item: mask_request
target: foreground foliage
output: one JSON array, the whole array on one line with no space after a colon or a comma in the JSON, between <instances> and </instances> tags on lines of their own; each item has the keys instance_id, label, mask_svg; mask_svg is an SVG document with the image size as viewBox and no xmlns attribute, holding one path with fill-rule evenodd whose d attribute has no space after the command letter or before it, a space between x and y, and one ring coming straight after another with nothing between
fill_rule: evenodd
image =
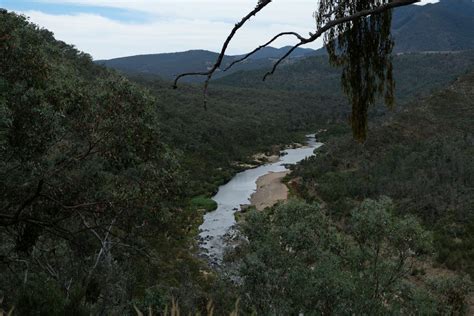
<instances>
[{"instance_id":1,"label":"foreground foliage","mask_svg":"<svg viewBox=\"0 0 474 316\"><path fill-rule=\"evenodd\" d=\"M170 288L187 286L185 281L199 276L198 267L189 253L190 238L187 233L199 214L185 209L184 173L179 164L179 157L162 141L155 99L142 89L120 76L93 64L90 57L61 42L55 41L51 33L40 29L12 13L1 11L0 28L0 114L0 290L7 306L16 305L19 313L25 316L34 311L50 315L63 314L73 311L77 314L106 311L113 313L129 308L130 299L143 297L150 287L165 289L160 292L166 299Z\"/></svg>"},{"instance_id":2,"label":"foreground foliage","mask_svg":"<svg viewBox=\"0 0 474 316\"><path fill-rule=\"evenodd\" d=\"M382 198L378 201L366 200L343 222L334 222L319 205L293 201L266 212L253 212L247 216L242 229L249 242L240 250L244 255L241 272L247 305L263 315L286 315L302 313L306 315L346 315L361 314L378 315L463 313L465 309L465 293L461 291L455 301L449 301L450 291L460 290L462 286L469 286L469 282L455 277L427 280L422 277L412 277L415 265L431 252L431 236L413 216L398 217L394 212L394 206L390 199Z\"/></svg>"}]
</instances>

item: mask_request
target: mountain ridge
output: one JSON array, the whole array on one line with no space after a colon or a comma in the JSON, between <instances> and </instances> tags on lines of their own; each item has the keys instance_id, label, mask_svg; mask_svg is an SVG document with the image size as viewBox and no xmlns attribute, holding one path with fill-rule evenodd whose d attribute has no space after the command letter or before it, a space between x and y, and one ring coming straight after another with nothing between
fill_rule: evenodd
<instances>
[{"instance_id":1,"label":"mountain ridge","mask_svg":"<svg viewBox=\"0 0 474 316\"><path fill-rule=\"evenodd\" d=\"M392 33L395 40L394 52L449 51L454 51L474 49L474 3L470 0L443 0L434 4L428 4L424 6L413 6L403 7L394 11L392 26Z\"/></svg>"},{"instance_id":2,"label":"mountain ridge","mask_svg":"<svg viewBox=\"0 0 474 316\"><path fill-rule=\"evenodd\" d=\"M211 51L199 49L194 49L181 52L170 53L148 54L129 56L105 60L97 60L96 63L122 71L131 74L147 74L160 76L164 79L172 79L179 74L185 72L195 72L204 71L213 65L219 54ZM266 47L261 50L244 61L236 65L225 73L220 71L216 72L215 77L218 78L238 71L255 69L271 66L275 59L283 56L292 46L285 46L280 48ZM305 57L314 55L315 51L308 48L299 48L291 54L287 63ZM223 67L246 55L225 55L223 62ZM190 82L202 81L203 77L188 77L183 80Z\"/></svg>"}]
</instances>

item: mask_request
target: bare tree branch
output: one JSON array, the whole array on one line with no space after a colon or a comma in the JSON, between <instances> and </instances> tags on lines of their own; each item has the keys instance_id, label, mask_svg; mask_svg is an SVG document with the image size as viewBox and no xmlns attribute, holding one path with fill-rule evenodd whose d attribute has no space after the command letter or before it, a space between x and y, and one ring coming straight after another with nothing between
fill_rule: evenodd
<instances>
[{"instance_id":1,"label":"bare tree branch","mask_svg":"<svg viewBox=\"0 0 474 316\"><path fill-rule=\"evenodd\" d=\"M34 194L23 203L18 209L15 214L15 220L18 220L23 210L33 202L39 197L44 183L44 180L42 179L40 180L39 181L37 187Z\"/></svg>"},{"instance_id":2,"label":"bare tree branch","mask_svg":"<svg viewBox=\"0 0 474 316\"><path fill-rule=\"evenodd\" d=\"M232 66L245 60L260 50L266 47L272 43L277 39L283 36L290 35L292 35L296 37L300 40L304 40L304 37L303 37L299 34L295 32L282 32L273 37L271 40L264 44L258 47L243 57L234 61L226 68L223 70L225 71L229 70Z\"/></svg>"},{"instance_id":3,"label":"bare tree branch","mask_svg":"<svg viewBox=\"0 0 474 316\"><path fill-rule=\"evenodd\" d=\"M280 64L282 62L297 48L307 43L305 41L301 41L301 42L295 45L285 54L273 65L272 70L266 73L263 78L263 81L265 81L268 76L273 74L276 70L276 69Z\"/></svg>"},{"instance_id":4,"label":"bare tree branch","mask_svg":"<svg viewBox=\"0 0 474 316\"><path fill-rule=\"evenodd\" d=\"M68 210L69 209L74 209L88 207L99 205L99 204L103 204L103 202L93 202L80 204L74 205L64 205L61 201L57 200L52 197L47 195L42 194L39 196L41 196L53 202L58 204L61 208Z\"/></svg>"},{"instance_id":5,"label":"bare tree branch","mask_svg":"<svg viewBox=\"0 0 474 316\"><path fill-rule=\"evenodd\" d=\"M205 96L204 105L206 108L206 99L208 84L216 70L221 66L226 51L229 44L238 30L253 16L254 16L269 4L273 1L271 0L259 0L257 5L251 12L241 19L241 21L236 24L228 36L223 45L220 53L215 63L209 71L205 72L184 73L177 76L174 81L173 88L176 89L179 80L186 76L207 76L204 87L204 92Z\"/></svg>"},{"instance_id":6,"label":"bare tree branch","mask_svg":"<svg viewBox=\"0 0 474 316\"><path fill-rule=\"evenodd\" d=\"M109 238L110 233L117 219L121 212L112 220L104 236L105 237L101 237L98 232L89 225L85 217L82 213L78 212L80 216L85 227L88 228L91 233L97 238L101 245L100 249L96 257L94 265L90 268L88 276L86 280L90 280L95 270L98 266L103 256L109 256L112 244Z\"/></svg>"}]
</instances>

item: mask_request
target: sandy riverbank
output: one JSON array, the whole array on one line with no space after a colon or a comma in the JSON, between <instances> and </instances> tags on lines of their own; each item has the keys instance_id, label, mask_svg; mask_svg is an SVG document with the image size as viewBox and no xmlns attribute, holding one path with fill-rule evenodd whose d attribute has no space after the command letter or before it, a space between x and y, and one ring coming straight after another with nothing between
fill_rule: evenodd
<instances>
[{"instance_id":1,"label":"sandy riverbank","mask_svg":"<svg viewBox=\"0 0 474 316\"><path fill-rule=\"evenodd\" d=\"M251 205L255 206L257 210L262 210L275 204L280 201L285 201L288 197L288 190L287 186L280 181L290 172L288 171L284 171L282 172L272 172L260 177L257 181L257 189L255 193L253 193L250 199Z\"/></svg>"}]
</instances>

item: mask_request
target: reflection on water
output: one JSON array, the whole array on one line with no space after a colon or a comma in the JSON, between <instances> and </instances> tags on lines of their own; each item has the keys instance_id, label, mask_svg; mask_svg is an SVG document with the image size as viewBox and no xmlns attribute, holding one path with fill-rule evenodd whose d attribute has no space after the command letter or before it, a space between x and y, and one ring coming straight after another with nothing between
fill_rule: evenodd
<instances>
[{"instance_id":1,"label":"reflection on water","mask_svg":"<svg viewBox=\"0 0 474 316\"><path fill-rule=\"evenodd\" d=\"M239 210L241 204L249 204L250 195L256 191L256 182L258 178L270 172L280 172L288 169L283 165L294 164L310 156L314 155L314 150L323 144L316 142L315 135L307 135L308 142L306 147L293 149L289 149L282 151L285 153L278 162L264 165L238 173L225 185L220 186L216 195L212 199L218 203L218 207L215 211L207 213L204 217L204 221L200 228L201 247L213 263L221 263L225 244L224 237L235 223L234 213Z\"/></svg>"}]
</instances>

